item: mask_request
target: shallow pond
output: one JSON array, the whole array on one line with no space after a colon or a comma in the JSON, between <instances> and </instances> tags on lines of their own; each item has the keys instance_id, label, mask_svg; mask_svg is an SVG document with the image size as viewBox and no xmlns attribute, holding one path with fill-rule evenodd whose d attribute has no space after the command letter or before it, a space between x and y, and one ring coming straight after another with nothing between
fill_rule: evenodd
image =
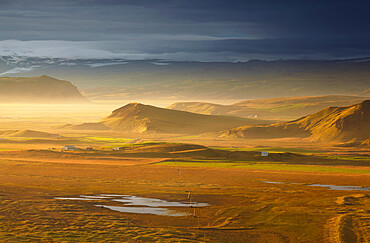
<instances>
[{"instance_id":1,"label":"shallow pond","mask_svg":"<svg viewBox=\"0 0 370 243\"><path fill-rule=\"evenodd\" d=\"M83 198L98 199L98 200L101 199L108 199L112 197L104 196L93 196L81 195L79 196Z\"/></svg>"},{"instance_id":2,"label":"shallow pond","mask_svg":"<svg viewBox=\"0 0 370 243\"><path fill-rule=\"evenodd\" d=\"M281 182L267 181L262 181L260 182L271 184L284 184Z\"/></svg>"},{"instance_id":3,"label":"shallow pond","mask_svg":"<svg viewBox=\"0 0 370 243\"><path fill-rule=\"evenodd\" d=\"M62 200L74 200L95 201L99 201L102 203L107 204L111 202L118 202L123 204L126 206L115 206L99 204L93 206L106 208L115 211L128 213L149 214L159 215L174 216L185 216L190 214L183 212L178 212L174 210L171 210L165 207L204 207L209 205L206 203L190 202L173 202L155 198L148 198L129 195L105 194L100 194L98 195L81 195L78 197L57 197L53 199ZM138 206L145 206L143 207L136 207Z\"/></svg>"},{"instance_id":4,"label":"shallow pond","mask_svg":"<svg viewBox=\"0 0 370 243\"><path fill-rule=\"evenodd\" d=\"M126 204L124 205L138 206L159 207L201 207L208 206L208 204L207 203L187 202L171 202L164 200L152 198L146 198L134 196L123 196L122 199L112 199L112 201L120 202Z\"/></svg>"},{"instance_id":5,"label":"shallow pond","mask_svg":"<svg viewBox=\"0 0 370 243\"><path fill-rule=\"evenodd\" d=\"M64 200L88 200L92 201L93 200L99 200L101 199L91 198L80 198L64 197L56 197L53 199Z\"/></svg>"},{"instance_id":6,"label":"shallow pond","mask_svg":"<svg viewBox=\"0 0 370 243\"><path fill-rule=\"evenodd\" d=\"M328 188L332 190L355 190L366 191L370 191L370 187L366 187L352 186L339 186L333 185L317 184L312 184L307 186L325 187Z\"/></svg>"},{"instance_id":7,"label":"shallow pond","mask_svg":"<svg viewBox=\"0 0 370 243\"><path fill-rule=\"evenodd\" d=\"M328 188L331 190L341 190L350 191L354 190L363 191L370 191L370 187L351 186L339 186L335 185L317 184L312 184L308 185L305 186L309 186L322 187ZM275 184L302 184L300 183L285 183L281 182L265 181L260 181L264 183Z\"/></svg>"},{"instance_id":8,"label":"shallow pond","mask_svg":"<svg viewBox=\"0 0 370 243\"><path fill-rule=\"evenodd\" d=\"M162 215L171 216L181 216L190 215L187 213L180 213L173 210L170 210L166 208L145 207L127 207L117 206L97 205L93 205L97 207L102 207L107 208L114 211L129 213L146 214Z\"/></svg>"}]
</instances>

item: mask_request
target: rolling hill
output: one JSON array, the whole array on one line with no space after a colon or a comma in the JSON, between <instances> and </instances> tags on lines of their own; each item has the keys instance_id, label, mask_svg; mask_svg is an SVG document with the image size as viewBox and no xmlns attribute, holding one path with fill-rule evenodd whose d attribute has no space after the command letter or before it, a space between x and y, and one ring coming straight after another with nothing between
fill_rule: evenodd
<instances>
[{"instance_id":1,"label":"rolling hill","mask_svg":"<svg viewBox=\"0 0 370 243\"><path fill-rule=\"evenodd\" d=\"M89 102L85 97L81 95L76 86L74 86L71 82L67 81L59 80L48 76L42 75L44 76L26 78L24 77L17 78L13 77L0 77L0 103L66 103Z\"/></svg>"},{"instance_id":2,"label":"rolling hill","mask_svg":"<svg viewBox=\"0 0 370 243\"><path fill-rule=\"evenodd\" d=\"M284 119L289 120L294 119L317 112L329 106L347 106L352 104L361 102L367 99L364 97L336 95L328 95L324 96L313 96L291 97L286 97L266 99L247 100L231 105L223 105L200 102L183 102L175 103L168 107L170 109L179 110L203 114L216 115L232 115L242 117L250 117L256 116L263 119Z\"/></svg>"},{"instance_id":3,"label":"rolling hill","mask_svg":"<svg viewBox=\"0 0 370 243\"><path fill-rule=\"evenodd\" d=\"M361 103L344 107L329 107L311 115L306 116L294 121L278 123L269 125L259 126L244 126L236 128L219 133L219 136L224 137L234 137L249 138L253 139L258 138L277 138L294 137L309 138L315 141L327 142L332 141L339 141L343 142L356 141L362 142L370 138L370 100L366 100Z\"/></svg>"},{"instance_id":4,"label":"rolling hill","mask_svg":"<svg viewBox=\"0 0 370 243\"><path fill-rule=\"evenodd\" d=\"M43 138L60 138L61 136L57 134L53 134L45 132L38 131L32 130L6 130L4 131L0 131L0 136L5 137L24 137Z\"/></svg>"},{"instance_id":5,"label":"rolling hill","mask_svg":"<svg viewBox=\"0 0 370 243\"><path fill-rule=\"evenodd\" d=\"M228 116L221 116L205 115L173 110L135 103L131 103L113 111L112 114L105 118L101 122L95 123L88 123L77 125L66 125L60 128L78 130L101 130L110 129L123 132L132 133L150 133L173 134L193 134L218 131L240 126L243 125L269 124L269 121Z\"/></svg>"}]
</instances>

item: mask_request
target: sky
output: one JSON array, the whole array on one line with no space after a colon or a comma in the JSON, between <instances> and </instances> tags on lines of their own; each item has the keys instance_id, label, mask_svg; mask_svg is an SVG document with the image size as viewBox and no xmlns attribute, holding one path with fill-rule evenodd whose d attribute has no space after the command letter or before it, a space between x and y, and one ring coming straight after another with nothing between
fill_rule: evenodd
<instances>
[{"instance_id":1,"label":"sky","mask_svg":"<svg viewBox=\"0 0 370 243\"><path fill-rule=\"evenodd\" d=\"M156 59L170 61L222 61L233 62L254 59L274 60L279 59L344 59L370 56L370 14L370 1L364 0L243 0L57 0L0 0L0 55L12 55L38 57L71 58L118 58L130 60Z\"/></svg>"}]
</instances>

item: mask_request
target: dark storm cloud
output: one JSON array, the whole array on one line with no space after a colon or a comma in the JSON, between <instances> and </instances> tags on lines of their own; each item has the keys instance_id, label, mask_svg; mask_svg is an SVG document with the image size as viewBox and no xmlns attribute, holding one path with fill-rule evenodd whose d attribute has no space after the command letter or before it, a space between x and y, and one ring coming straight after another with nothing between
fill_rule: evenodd
<instances>
[{"instance_id":1,"label":"dark storm cloud","mask_svg":"<svg viewBox=\"0 0 370 243\"><path fill-rule=\"evenodd\" d=\"M156 54L177 53L177 59L182 55L194 57L197 53L198 59L203 60L202 55L212 58L213 54L222 60L222 54L227 61L259 56L275 58L286 57L290 58L301 57L346 57L370 55L368 42L370 35L368 30L369 16L367 12L370 6L368 1L350 1L308 0L304 1L288 0L284 1L268 0L253 1L201 0L64 0L58 1L46 0L8 0L0 1L0 40L20 40L24 42L16 42L15 49L30 48L29 53L35 53L31 44L25 42L43 39L45 47L53 41L62 40L59 44L67 48L80 46L71 42L87 41L85 49L103 51L114 54L134 53L151 56ZM0 51L5 49L10 53L9 46L15 45L0 41Z\"/></svg>"}]
</instances>

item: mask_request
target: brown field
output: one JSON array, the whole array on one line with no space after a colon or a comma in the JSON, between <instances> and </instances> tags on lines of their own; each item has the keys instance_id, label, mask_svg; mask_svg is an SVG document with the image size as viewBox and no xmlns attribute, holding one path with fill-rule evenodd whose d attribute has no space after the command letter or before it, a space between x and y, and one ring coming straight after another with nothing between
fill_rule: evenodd
<instances>
[{"instance_id":1,"label":"brown field","mask_svg":"<svg viewBox=\"0 0 370 243\"><path fill-rule=\"evenodd\" d=\"M368 191L337 191L319 187L309 187L304 184L317 184L370 186L370 174L352 173L314 172L265 169L226 168L190 166L164 165L158 162L172 160L183 161L203 158L199 148L190 146L190 151L186 151L187 146L161 145L147 145L131 146L124 152L100 148L96 151L64 152L45 150L26 150L27 142L19 143L18 151L1 151L0 156L0 198L0 240L6 242L34 241L39 242L71 242L75 241L102 242L204 242L365 242L369 237L369 217L370 199ZM176 209L193 215L176 217L115 212L105 208L95 207L97 203L92 201L57 200L53 197L75 197L80 195L117 194L141 196L176 201L187 201L187 191L191 191L193 201L209 203L209 206L195 209L187 207ZM311 165L311 161L301 160L309 167L327 166L330 161L317 156L311 160L322 164ZM353 166L349 160L339 160L348 164L337 167L370 170L366 159L361 166ZM230 163L221 153L211 156ZM238 155L233 161L253 155L249 152L242 156ZM285 184L268 184L261 181L285 182ZM170 147L181 148L185 151L171 151ZM204 158L211 158L208 153Z\"/></svg>"},{"instance_id":2,"label":"brown field","mask_svg":"<svg viewBox=\"0 0 370 243\"><path fill-rule=\"evenodd\" d=\"M54 129L58 125L81 122L77 108L71 111L70 116L61 116L65 110L32 118L30 113L18 119L3 118L0 123L1 130L16 129L32 129L61 135L61 138L5 137L0 142L0 242L7 242L308 242L368 242L370 235L370 191L343 191L306 185L319 184L370 187L370 150L366 148L338 147L330 143L321 144L302 139L256 139L252 140L179 135L173 134L168 136L127 134L107 131L95 132L63 131ZM190 190L192 201L210 204L203 208L182 207L170 209L189 214L184 216L166 216L147 214L123 213L96 206L104 203L113 206L123 206L118 202L102 200L97 201L59 200L54 197L77 197L81 195L114 194L139 196L178 202L187 202ZM60 152L61 147L68 144L83 148L92 147L95 151ZM83 122L95 121L103 112L91 112ZM270 151L270 156L265 158L260 157L260 151ZM114 146L124 146L124 151L111 151ZM283 182L279 184L266 183L262 181ZM131 144L137 138L140 142Z\"/></svg>"}]
</instances>

